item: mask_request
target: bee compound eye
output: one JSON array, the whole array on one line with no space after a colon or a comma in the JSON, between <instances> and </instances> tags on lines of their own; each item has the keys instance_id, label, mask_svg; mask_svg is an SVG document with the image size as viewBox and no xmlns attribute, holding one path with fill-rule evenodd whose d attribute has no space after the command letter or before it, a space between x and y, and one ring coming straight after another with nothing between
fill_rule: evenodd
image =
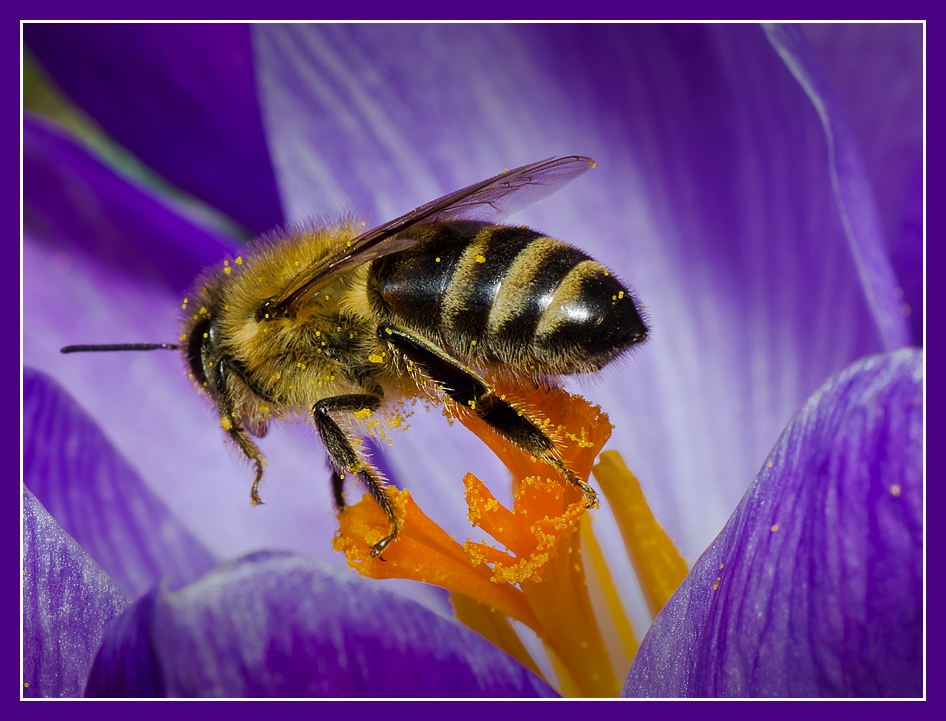
<instances>
[{"instance_id":1,"label":"bee compound eye","mask_svg":"<svg viewBox=\"0 0 946 721\"><path fill-rule=\"evenodd\" d=\"M205 384L207 380L203 364L203 350L206 345L213 342L213 328L209 318L204 318L194 326L187 341L186 354L189 367L196 381L201 385Z\"/></svg>"}]
</instances>

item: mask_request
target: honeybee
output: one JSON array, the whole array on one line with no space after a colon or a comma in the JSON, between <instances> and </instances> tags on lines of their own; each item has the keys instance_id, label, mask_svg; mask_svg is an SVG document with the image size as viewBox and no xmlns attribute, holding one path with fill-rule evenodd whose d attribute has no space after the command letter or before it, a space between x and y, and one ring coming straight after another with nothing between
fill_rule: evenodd
<instances>
[{"instance_id":1,"label":"honeybee","mask_svg":"<svg viewBox=\"0 0 946 721\"><path fill-rule=\"evenodd\" d=\"M596 492L565 465L554 442L528 412L494 393L486 379L490 373L522 383L548 384L559 376L597 371L647 337L648 330L634 295L609 271L578 249L526 227L497 224L510 214L546 197L595 166L589 158L571 155L522 166L444 196L365 233L353 221L276 232L255 242L245 255L203 273L186 299L180 343L68 346L61 351L180 349L197 387L213 401L225 435L255 467L250 500L257 505L265 463L254 438L264 437L272 420L309 413L330 460L334 501L340 513L345 507L343 488L346 475L356 477L390 520L390 533L371 547L371 556L378 556L398 537L398 520L384 491L386 481L362 450L355 421L376 415L395 399L423 396L479 417L500 436L559 471L583 493L589 507L596 505Z\"/></svg>"}]
</instances>

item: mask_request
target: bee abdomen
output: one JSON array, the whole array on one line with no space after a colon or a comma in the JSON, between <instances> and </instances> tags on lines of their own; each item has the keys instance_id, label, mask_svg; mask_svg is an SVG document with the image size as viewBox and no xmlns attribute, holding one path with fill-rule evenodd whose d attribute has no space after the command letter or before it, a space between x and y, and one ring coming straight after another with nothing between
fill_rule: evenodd
<instances>
[{"instance_id":1,"label":"bee abdomen","mask_svg":"<svg viewBox=\"0 0 946 721\"><path fill-rule=\"evenodd\" d=\"M430 227L424 244L376 262L372 271L375 305L397 322L447 346L458 357L487 364L499 363L540 374L565 374L599 369L633 343L643 341L647 331L631 293L602 266L577 249L525 227L471 225L467 228Z\"/></svg>"},{"instance_id":2,"label":"bee abdomen","mask_svg":"<svg viewBox=\"0 0 946 721\"><path fill-rule=\"evenodd\" d=\"M533 351L536 357L555 372L564 373L578 371L599 370L629 347L646 339L647 328L639 313L636 299L612 274L594 260L587 259L574 266L556 288L537 325L533 343Z\"/></svg>"},{"instance_id":3,"label":"bee abdomen","mask_svg":"<svg viewBox=\"0 0 946 721\"><path fill-rule=\"evenodd\" d=\"M639 313L635 298L608 270L582 252L554 239L535 234L533 240L513 262L494 301L489 320L489 345L506 363L538 365L528 369L544 373L561 374L598 370L630 346L646 339L647 329Z\"/></svg>"}]
</instances>

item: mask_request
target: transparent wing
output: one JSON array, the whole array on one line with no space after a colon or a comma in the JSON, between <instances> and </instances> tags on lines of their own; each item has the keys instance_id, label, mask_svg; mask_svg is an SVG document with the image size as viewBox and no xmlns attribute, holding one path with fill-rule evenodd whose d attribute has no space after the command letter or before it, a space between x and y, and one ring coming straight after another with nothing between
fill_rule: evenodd
<instances>
[{"instance_id":1,"label":"transparent wing","mask_svg":"<svg viewBox=\"0 0 946 721\"><path fill-rule=\"evenodd\" d=\"M331 257L303 274L278 298L267 303L270 317L286 315L294 304L353 267L415 245L419 241L404 234L412 227L423 224L467 220L498 223L510 215L550 195L595 166L591 159L581 155L548 159L510 170L427 203L406 214L362 234Z\"/></svg>"}]
</instances>

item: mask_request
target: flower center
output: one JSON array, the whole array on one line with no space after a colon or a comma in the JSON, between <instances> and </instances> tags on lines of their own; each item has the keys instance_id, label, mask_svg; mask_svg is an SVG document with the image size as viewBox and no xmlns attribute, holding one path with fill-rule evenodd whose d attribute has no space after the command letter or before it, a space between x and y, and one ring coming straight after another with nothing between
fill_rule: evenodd
<instances>
[{"instance_id":1,"label":"flower center","mask_svg":"<svg viewBox=\"0 0 946 721\"><path fill-rule=\"evenodd\" d=\"M617 697L638 644L602 552L593 534L584 494L555 469L504 440L472 414L463 414L461 422L480 437L511 471L514 485L512 509L502 506L478 478L469 473L463 478L469 520L493 539L458 543L420 510L407 491L387 490L401 525L398 540L384 551L384 561L369 556L371 546L389 533L389 521L369 496L341 513L334 548L345 553L349 566L372 578L409 578L449 589L457 618L495 643L538 674L540 665L527 652L511 621L526 625L543 642L563 696ZM687 574L685 564L651 514L638 483L616 452L605 452L593 470L617 522L653 616ZM528 393L498 383L497 392L528 411L560 449L563 462L586 482L595 460L613 428L601 409L561 390L538 389Z\"/></svg>"}]
</instances>

